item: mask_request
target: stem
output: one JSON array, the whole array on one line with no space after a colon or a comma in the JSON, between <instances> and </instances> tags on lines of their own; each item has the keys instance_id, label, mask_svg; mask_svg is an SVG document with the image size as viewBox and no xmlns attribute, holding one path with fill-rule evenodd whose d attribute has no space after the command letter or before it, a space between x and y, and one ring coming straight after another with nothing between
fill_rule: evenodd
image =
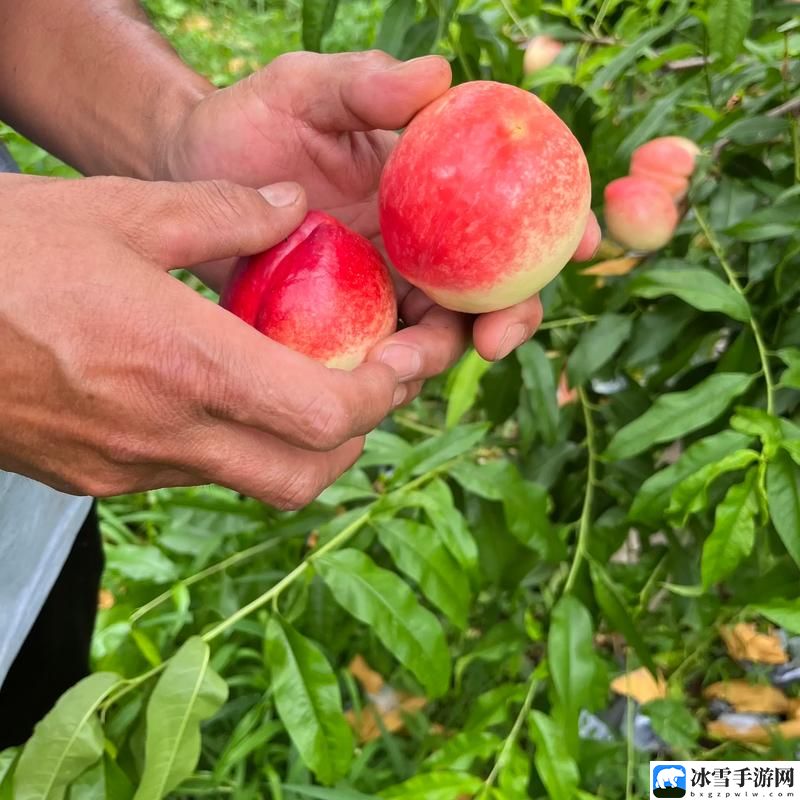
<instances>
[{"instance_id":1,"label":"stem","mask_svg":"<svg viewBox=\"0 0 800 800\"><path fill-rule=\"evenodd\" d=\"M598 319L598 315L581 315L583 316L578 316L547 321L540 324L538 330L546 330L591 323Z\"/></svg>"},{"instance_id":2,"label":"stem","mask_svg":"<svg viewBox=\"0 0 800 800\"><path fill-rule=\"evenodd\" d=\"M229 567L249 559L269 550L285 540L281 537L277 537L234 554L227 558L185 579L181 582L188 587L218 572L223 571ZM172 597L172 590L167 590L133 612L129 618L129 623L133 624L154 609Z\"/></svg>"},{"instance_id":3,"label":"stem","mask_svg":"<svg viewBox=\"0 0 800 800\"><path fill-rule=\"evenodd\" d=\"M600 8L591 27L593 34L598 38L601 34L600 29L608 10L610 4L610 0L603 0Z\"/></svg>"},{"instance_id":4,"label":"stem","mask_svg":"<svg viewBox=\"0 0 800 800\"><path fill-rule=\"evenodd\" d=\"M633 701L630 695L628 695L626 705L626 792L625 796L626 800L633 800L633 785L635 756L633 744ZM626 674L630 673L629 658L629 651L626 655Z\"/></svg>"},{"instance_id":5,"label":"stem","mask_svg":"<svg viewBox=\"0 0 800 800\"><path fill-rule=\"evenodd\" d=\"M774 403L775 385L769 361L769 355L758 323L748 302L748 320L756 342L766 385L767 397L767 413L774 415ZM722 247L704 216L698 208L694 207L694 212L700 226L722 267L732 288L747 302L746 296L743 288L726 257Z\"/></svg>"},{"instance_id":6,"label":"stem","mask_svg":"<svg viewBox=\"0 0 800 800\"><path fill-rule=\"evenodd\" d=\"M529 38L530 34L527 32L520 19L516 14L507 0L500 0L501 4L511 20L525 37Z\"/></svg>"},{"instance_id":7,"label":"stem","mask_svg":"<svg viewBox=\"0 0 800 800\"><path fill-rule=\"evenodd\" d=\"M570 594L574 588L580 569L587 555L588 540L596 480L597 456L594 424L585 390L581 387L578 392L583 410L586 430L586 445L588 453L588 476L582 511L579 524L575 556L572 563L564 590L564 594Z\"/></svg>"},{"instance_id":8,"label":"stem","mask_svg":"<svg viewBox=\"0 0 800 800\"><path fill-rule=\"evenodd\" d=\"M531 679L529 682L528 691L510 732L506 739L489 775L484 782L478 798L486 797L488 792L496 782L500 772L509 760L511 752L519 737L525 720L529 714L538 684L537 680Z\"/></svg>"},{"instance_id":9,"label":"stem","mask_svg":"<svg viewBox=\"0 0 800 800\"><path fill-rule=\"evenodd\" d=\"M395 414L393 418L395 422L402 426L420 433L431 436L437 436L441 435L442 431L436 428L420 423L413 419L407 416L399 414Z\"/></svg>"}]
</instances>

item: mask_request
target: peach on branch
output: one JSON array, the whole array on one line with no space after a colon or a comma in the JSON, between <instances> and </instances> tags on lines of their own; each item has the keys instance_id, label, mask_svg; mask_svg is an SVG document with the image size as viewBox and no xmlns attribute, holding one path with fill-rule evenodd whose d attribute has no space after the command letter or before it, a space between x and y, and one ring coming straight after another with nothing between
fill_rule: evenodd
<instances>
[{"instance_id":1,"label":"peach on branch","mask_svg":"<svg viewBox=\"0 0 800 800\"><path fill-rule=\"evenodd\" d=\"M605 201L604 214L607 227L612 237L620 244L632 250L641 251L649 251L656 250L664 246L671 240L678 222L678 212L672 199L665 189L659 184L646 178L628 176L613 181L606 186L604 197Z\"/></svg>"}]
</instances>

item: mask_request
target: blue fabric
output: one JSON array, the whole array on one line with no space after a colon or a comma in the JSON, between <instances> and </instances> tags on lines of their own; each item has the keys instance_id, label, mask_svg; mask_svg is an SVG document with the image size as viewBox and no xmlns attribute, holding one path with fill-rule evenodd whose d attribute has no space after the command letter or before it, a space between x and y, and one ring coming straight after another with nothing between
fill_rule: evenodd
<instances>
[{"instance_id":1,"label":"blue fabric","mask_svg":"<svg viewBox=\"0 0 800 800\"><path fill-rule=\"evenodd\" d=\"M90 509L92 499L64 494L31 479L0 470L0 686L4 681L8 671L41 609L67 558L74 540ZM18 172L17 166L0 141L0 172Z\"/></svg>"}]
</instances>

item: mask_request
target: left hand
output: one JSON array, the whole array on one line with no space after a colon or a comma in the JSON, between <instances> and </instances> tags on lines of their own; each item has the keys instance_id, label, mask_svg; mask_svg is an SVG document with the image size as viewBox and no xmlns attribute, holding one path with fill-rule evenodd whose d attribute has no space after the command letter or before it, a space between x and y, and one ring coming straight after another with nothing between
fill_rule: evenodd
<instances>
[{"instance_id":1,"label":"left hand","mask_svg":"<svg viewBox=\"0 0 800 800\"><path fill-rule=\"evenodd\" d=\"M397 139L394 130L405 127L415 114L448 89L452 78L447 60L434 55L403 63L380 51L326 55L302 52L281 55L261 70L230 87L210 93L191 109L172 140L166 143L160 172L174 181L220 178L255 187L292 179L305 187L310 207L325 210L380 245L376 195L382 167ZM510 308L474 317L443 309L404 281L397 280L399 315L407 327L375 346L368 359L388 362L409 385L409 396L417 391L423 380L445 370L460 357L471 336L478 353L490 360L502 358L529 338L541 322L542 310L538 296ZM600 240L599 228L593 215L575 257L590 258ZM222 284L229 268L218 265L197 273L213 286Z\"/></svg>"}]
</instances>

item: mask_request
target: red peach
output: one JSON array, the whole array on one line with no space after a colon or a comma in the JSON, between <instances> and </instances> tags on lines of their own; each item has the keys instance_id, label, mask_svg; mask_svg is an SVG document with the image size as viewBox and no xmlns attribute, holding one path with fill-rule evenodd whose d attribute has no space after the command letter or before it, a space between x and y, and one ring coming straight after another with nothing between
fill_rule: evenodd
<instances>
[{"instance_id":1,"label":"red peach","mask_svg":"<svg viewBox=\"0 0 800 800\"><path fill-rule=\"evenodd\" d=\"M560 272L580 243L589 216L591 187L588 166L580 145L564 123L537 97L516 87L488 81L475 81L454 87L423 110L413 119L387 161L379 189L380 224L388 255L399 272L439 304L453 310L478 313L502 309L532 296Z\"/></svg>"},{"instance_id":2,"label":"red peach","mask_svg":"<svg viewBox=\"0 0 800 800\"><path fill-rule=\"evenodd\" d=\"M671 239L678 222L678 212L671 198L662 186L655 182L644 178L628 176L613 181L606 186L604 195L605 199L604 215L609 232L616 241L632 250L643 251L657 250L667 244Z\"/></svg>"},{"instance_id":3,"label":"red peach","mask_svg":"<svg viewBox=\"0 0 800 800\"><path fill-rule=\"evenodd\" d=\"M532 38L528 43L525 50L523 62L523 70L526 75L530 75L550 65L556 58L560 52L563 46L561 43L545 35L540 35Z\"/></svg>"},{"instance_id":4,"label":"red peach","mask_svg":"<svg viewBox=\"0 0 800 800\"><path fill-rule=\"evenodd\" d=\"M631 175L636 168L656 172L661 172L685 178L690 176L694 170L696 157L700 149L690 140L680 137L669 136L653 139L635 150L632 155L630 167Z\"/></svg>"},{"instance_id":5,"label":"red peach","mask_svg":"<svg viewBox=\"0 0 800 800\"><path fill-rule=\"evenodd\" d=\"M689 184L688 178L672 174L668 172L646 168L638 164L631 166L630 175L651 180L661 185L676 202L680 201L688 192Z\"/></svg>"},{"instance_id":6,"label":"red peach","mask_svg":"<svg viewBox=\"0 0 800 800\"><path fill-rule=\"evenodd\" d=\"M323 212L313 211L308 213L302 224L284 241L262 253L243 260L234 272L222 295L221 305L269 337L330 367L351 369L359 364L374 344L394 331L396 326L396 301L390 275L378 250L366 239Z\"/></svg>"}]
</instances>

